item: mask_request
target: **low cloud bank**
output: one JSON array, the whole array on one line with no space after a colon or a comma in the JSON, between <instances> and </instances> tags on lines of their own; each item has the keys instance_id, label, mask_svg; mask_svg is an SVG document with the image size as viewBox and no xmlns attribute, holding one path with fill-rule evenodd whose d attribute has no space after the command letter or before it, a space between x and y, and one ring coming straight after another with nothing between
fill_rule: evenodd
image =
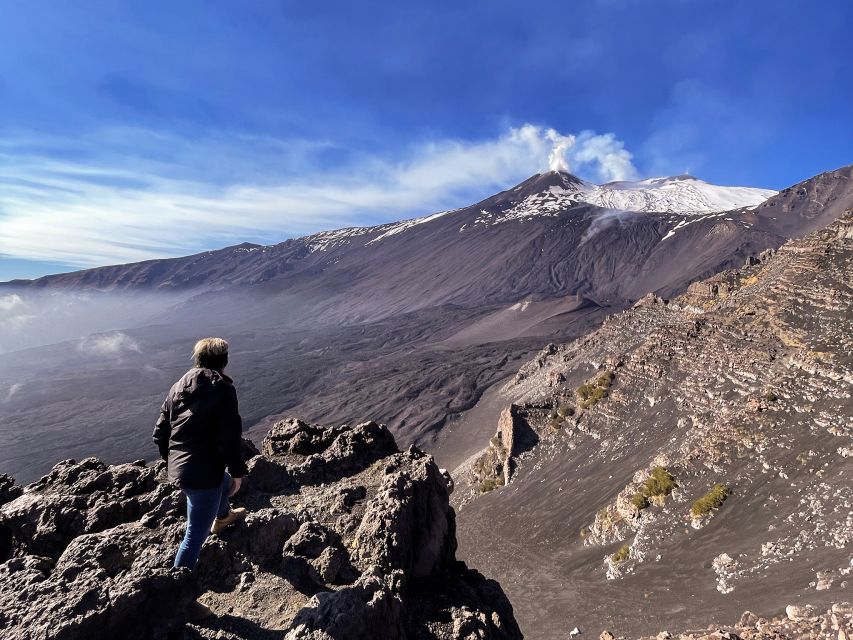
<instances>
[{"instance_id":1,"label":"low cloud bank","mask_svg":"<svg viewBox=\"0 0 853 640\"><path fill-rule=\"evenodd\" d=\"M103 356L120 355L127 352L134 352L139 353L140 349L138 343L133 339L127 335L121 332L116 332L112 333L92 336L90 336L81 340L78 345L78 350L85 353Z\"/></svg>"},{"instance_id":2,"label":"low cloud bank","mask_svg":"<svg viewBox=\"0 0 853 640\"><path fill-rule=\"evenodd\" d=\"M0 296L0 354L68 341L77 341L77 350L100 356L138 351L139 345L122 331L147 324L158 314L164 313L185 299L187 294L177 294L161 292L125 294L121 293L77 292L31 289L20 289Z\"/></svg>"}]
</instances>

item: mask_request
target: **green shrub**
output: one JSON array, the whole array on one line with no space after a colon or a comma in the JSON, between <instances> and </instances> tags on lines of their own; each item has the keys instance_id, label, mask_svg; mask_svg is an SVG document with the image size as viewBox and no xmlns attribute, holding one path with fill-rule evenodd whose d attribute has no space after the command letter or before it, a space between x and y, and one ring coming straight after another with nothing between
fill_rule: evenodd
<instances>
[{"instance_id":1,"label":"green shrub","mask_svg":"<svg viewBox=\"0 0 853 640\"><path fill-rule=\"evenodd\" d=\"M601 399L608 396L608 393L606 389L600 387L596 387L592 392L589 397L588 401L596 402Z\"/></svg>"},{"instance_id":2,"label":"green shrub","mask_svg":"<svg viewBox=\"0 0 853 640\"><path fill-rule=\"evenodd\" d=\"M585 399L581 403L582 408L586 409L596 405L600 400L608 396L608 392L606 390L599 387L593 387L592 391L587 394Z\"/></svg>"},{"instance_id":3,"label":"green shrub","mask_svg":"<svg viewBox=\"0 0 853 640\"><path fill-rule=\"evenodd\" d=\"M630 548L627 544L622 546L619 550L612 555L611 558L614 563L618 563L628 559L630 555Z\"/></svg>"},{"instance_id":4,"label":"green shrub","mask_svg":"<svg viewBox=\"0 0 853 640\"><path fill-rule=\"evenodd\" d=\"M567 404L563 404L559 406L558 415L562 418L572 417L575 413L575 408Z\"/></svg>"},{"instance_id":5,"label":"green shrub","mask_svg":"<svg viewBox=\"0 0 853 640\"><path fill-rule=\"evenodd\" d=\"M771 392L767 392L764 396L765 400L769 402L774 402L778 401L778 397L775 393Z\"/></svg>"},{"instance_id":6,"label":"green shrub","mask_svg":"<svg viewBox=\"0 0 853 640\"><path fill-rule=\"evenodd\" d=\"M631 501L632 506L639 511L644 509L649 506L649 502L647 498L641 492L637 492L632 496Z\"/></svg>"},{"instance_id":7,"label":"green shrub","mask_svg":"<svg viewBox=\"0 0 853 640\"><path fill-rule=\"evenodd\" d=\"M596 382L598 386L606 389L610 387L615 376L614 372L606 371L598 377Z\"/></svg>"},{"instance_id":8,"label":"green shrub","mask_svg":"<svg viewBox=\"0 0 853 640\"><path fill-rule=\"evenodd\" d=\"M675 477L663 467L658 466L652 469L651 475L644 481L643 494L646 498L669 495L676 486Z\"/></svg>"},{"instance_id":9,"label":"green shrub","mask_svg":"<svg viewBox=\"0 0 853 640\"><path fill-rule=\"evenodd\" d=\"M612 372L607 371L599 375L594 383L586 383L580 386L577 390L577 394L581 401L581 408L589 408L595 405L602 399L608 397L608 390L615 376Z\"/></svg>"},{"instance_id":10,"label":"green shrub","mask_svg":"<svg viewBox=\"0 0 853 640\"><path fill-rule=\"evenodd\" d=\"M481 493L486 493L491 491L495 489L500 486L504 486L504 480L502 476L494 478L487 478L481 483L479 488Z\"/></svg>"},{"instance_id":11,"label":"green shrub","mask_svg":"<svg viewBox=\"0 0 853 640\"><path fill-rule=\"evenodd\" d=\"M577 389L577 393L580 398L585 401L592 395L596 388L594 385L586 383L582 385Z\"/></svg>"},{"instance_id":12,"label":"green shrub","mask_svg":"<svg viewBox=\"0 0 853 640\"><path fill-rule=\"evenodd\" d=\"M728 496L730 492L728 488L725 484L718 483L706 494L694 502L691 508L691 515L695 518L699 518L704 516L719 508Z\"/></svg>"}]
</instances>

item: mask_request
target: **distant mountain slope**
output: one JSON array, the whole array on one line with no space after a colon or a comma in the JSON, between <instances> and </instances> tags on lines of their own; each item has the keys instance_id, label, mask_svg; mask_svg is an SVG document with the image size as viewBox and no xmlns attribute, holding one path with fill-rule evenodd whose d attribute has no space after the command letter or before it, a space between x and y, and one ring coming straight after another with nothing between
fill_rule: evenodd
<instances>
[{"instance_id":1,"label":"distant mountain slope","mask_svg":"<svg viewBox=\"0 0 853 640\"><path fill-rule=\"evenodd\" d=\"M688 176L608 184L600 186L585 182L567 173L552 171L534 176L515 187L467 208L433 214L422 218L372 227L342 229L320 233L270 246L244 244L185 257L98 268L41 278L34 281L14 281L16 286L82 288L102 290L168 289L253 284L288 278L296 273L309 272L334 264L344 256L352 255L360 262L374 257L395 258L394 242L405 244L413 238L432 241L425 247L429 251L454 249L454 245L467 252L471 243L456 243L449 232L458 232L470 240L471 235L499 222L552 216L571 209L587 212L590 219L599 216L587 204L633 212L681 214L702 213L707 214L756 205L775 193L769 190L737 187L719 187ZM671 217L649 218L655 228L667 230L679 222ZM439 244L433 241L443 233L447 233ZM475 235L477 243L490 239Z\"/></svg>"},{"instance_id":2,"label":"distant mountain slope","mask_svg":"<svg viewBox=\"0 0 853 640\"><path fill-rule=\"evenodd\" d=\"M429 443L450 419L473 406L485 390L507 376L546 341L567 341L595 327L605 315L623 309L651 290L667 296L681 291L692 281L743 263L748 256L778 245L812 219L759 216L748 208L719 212L657 212L604 209L581 201L552 199L556 192L586 188L586 183L567 173L547 172L469 207L377 227L331 231L270 246L242 245L186 257L102 268L1 285L0 294L9 302L0 331L0 403L0 466L27 480L63 456L93 453L111 459L140 457L148 445L150 408L187 365L188 346L201 335L226 335L234 347L231 369L239 385L247 426L262 428L274 416L293 410L318 423L373 418L386 421L402 443ZM676 179L665 184L693 185L694 179ZM34 428L44 437L20 437ZM85 434L69 444L67 433ZM647 185L641 189L665 191L664 186Z\"/></svg>"},{"instance_id":3,"label":"distant mountain slope","mask_svg":"<svg viewBox=\"0 0 853 640\"><path fill-rule=\"evenodd\" d=\"M102 289L149 287L190 287L221 282L259 282L287 272L289 266L319 251L373 245L395 235L412 231L417 227L462 212L454 218L463 221L467 208L453 211L441 212L420 218L372 227L348 228L324 232L266 247L248 243L180 258L156 260L91 269L41 278L31 282L35 286L58 285ZM741 187L723 187L710 184L690 176L651 179L633 182L613 182L601 186L586 182L568 173L550 171L532 177L514 188L467 209L485 208L493 213L508 204L525 210L541 213L563 210L580 203L635 212L696 213L712 213L757 205L776 193L772 190ZM271 262L279 265L278 269L269 269ZM28 281L16 281L20 286Z\"/></svg>"},{"instance_id":4,"label":"distant mountain slope","mask_svg":"<svg viewBox=\"0 0 853 640\"><path fill-rule=\"evenodd\" d=\"M853 164L839 169L823 173L783 190L757 207L754 212L762 220L772 221L773 228L784 235L797 236L825 226L840 216L843 211L853 206Z\"/></svg>"},{"instance_id":5,"label":"distant mountain slope","mask_svg":"<svg viewBox=\"0 0 853 640\"><path fill-rule=\"evenodd\" d=\"M574 625L593 634L605 628L621 636L704 627L737 617L746 608L764 616L783 612L786 604L825 604L844 599L853 569L853 251L853 210L833 223L739 268L696 283L668 303L651 294L589 335L562 346L551 345L520 370L501 395L507 409L483 455L456 470L456 479L469 478L470 490L457 486L461 556L490 570L506 587L523 630L529 637L556 637ZM441 446L454 450L452 435Z\"/></svg>"}]
</instances>

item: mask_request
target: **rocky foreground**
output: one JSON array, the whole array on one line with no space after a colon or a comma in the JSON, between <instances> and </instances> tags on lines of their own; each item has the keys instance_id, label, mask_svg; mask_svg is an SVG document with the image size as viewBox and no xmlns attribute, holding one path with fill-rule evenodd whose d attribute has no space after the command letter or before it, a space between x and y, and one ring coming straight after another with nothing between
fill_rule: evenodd
<instances>
[{"instance_id":1,"label":"rocky foreground","mask_svg":"<svg viewBox=\"0 0 853 640\"><path fill-rule=\"evenodd\" d=\"M400 453L389 430L375 423L326 428L291 419L276 424L264 440L261 453L246 441L249 464L248 487L234 499L251 511L245 521L205 542L197 574L170 567L184 528L185 501L180 491L164 480L164 462L149 466L143 461L111 466L96 459L62 461L44 478L21 489L7 476L0 476L0 626L4 640L123 638L333 639L521 639L511 606L499 585L456 560L455 515L448 498L453 484L428 455L414 448ZM196 598L210 609L209 615L190 606Z\"/></svg>"}]
</instances>

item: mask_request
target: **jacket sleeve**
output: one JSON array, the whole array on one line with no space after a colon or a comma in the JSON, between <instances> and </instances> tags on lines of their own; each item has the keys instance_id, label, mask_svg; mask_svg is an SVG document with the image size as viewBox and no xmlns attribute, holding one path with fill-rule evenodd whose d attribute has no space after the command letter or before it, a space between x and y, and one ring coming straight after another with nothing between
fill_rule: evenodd
<instances>
[{"instance_id":1,"label":"jacket sleeve","mask_svg":"<svg viewBox=\"0 0 853 640\"><path fill-rule=\"evenodd\" d=\"M224 460L228 471L232 477L241 478L246 474L247 470L243 455L242 436L242 421L239 413L236 389L230 384L220 384L221 391L218 421L217 445Z\"/></svg>"},{"instance_id":2,"label":"jacket sleeve","mask_svg":"<svg viewBox=\"0 0 853 640\"><path fill-rule=\"evenodd\" d=\"M159 417L155 424L153 435L153 441L157 447L161 458L166 461L168 457L169 440L171 435L171 421L170 417L171 409L171 403L168 396L161 406Z\"/></svg>"}]
</instances>

